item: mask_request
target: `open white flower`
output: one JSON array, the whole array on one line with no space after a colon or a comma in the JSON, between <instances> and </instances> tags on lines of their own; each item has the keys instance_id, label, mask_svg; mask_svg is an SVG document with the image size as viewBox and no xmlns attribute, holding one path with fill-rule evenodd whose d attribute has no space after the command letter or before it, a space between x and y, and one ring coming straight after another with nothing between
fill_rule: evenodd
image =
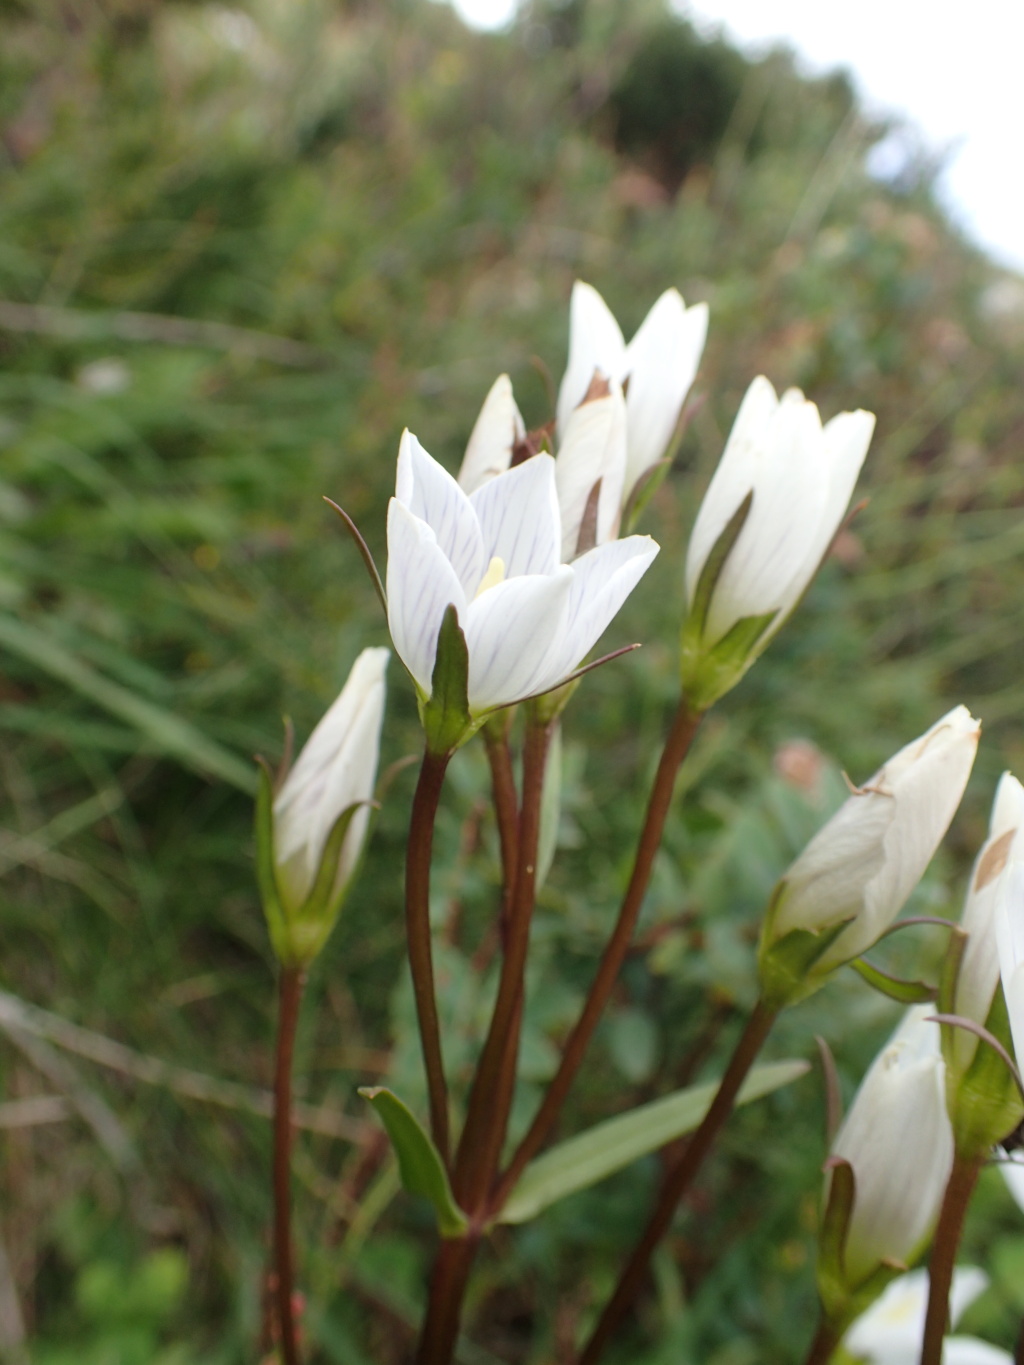
<instances>
[{"instance_id":1,"label":"open white flower","mask_svg":"<svg viewBox=\"0 0 1024 1365\"><path fill-rule=\"evenodd\" d=\"M852 921L813 965L817 976L865 952L894 920L929 863L958 806L971 771L980 735L980 725L963 706L958 706L886 762L862 787L855 790L784 874L772 907L765 940L771 945L793 930L825 931L847 920Z\"/></svg>"},{"instance_id":2,"label":"open white flower","mask_svg":"<svg viewBox=\"0 0 1024 1365\"><path fill-rule=\"evenodd\" d=\"M709 680L698 678L713 650L725 649L730 656L709 700L730 688L765 647L795 608L822 561L846 511L873 432L875 416L865 411L839 414L823 427L816 406L793 388L779 399L767 378L759 377L752 382L742 403L722 457L703 500L691 535L686 562L686 589L691 618L683 637L689 656L690 685L709 691ZM749 498L749 511L722 563L716 564L712 553ZM755 627L751 638L737 641L738 652L728 650L726 637L745 622ZM714 569L713 583L701 584L709 561Z\"/></svg>"},{"instance_id":3,"label":"open white flower","mask_svg":"<svg viewBox=\"0 0 1024 1365\"><path fill-rule=\"evenodd\" d=\"M870 1068L833 1143L832 1154L849 1162L855 1178L855 1197L845 1245L844 1266L850 1287L861 1285L885 1262L910 1264L923 1249L936 1221L953 1160L953 1136L945 1105L944 1065L941 1054L939 1026L927 1018L933 1007L919 1005L907 1011L903 1021Z\"/></svg>"},{"instance_id":4,"label":"open white flower","mask_svg":"<svg viewBox=\"0 0 1024 1365\"><path fill-rule=\"evenodd\" d=\"M843 1345L848 1353L868 1365L917 1365L921 1351L929 1288L927 1271L919 1270L903 1275L891 1282L872 1306L855 1321L844 1338ZM976 1338L953 1336L944 1341L943 1365L1013 1365L1010 1354ZM950 1320L953 1327L964 1311L988 1286L988 1276L977 1267L959 1267L954 1270L950 1296Z\"/></svg>"},{"instance_id":5,"label":"open white flower","mask_svg":"<svg viewBox=\"0 0 1024 1365\"><path fill-rule=\"evenodd\" d=\"M1000 972L1018 1068L1024 1063L1024 864L1012 863L1007 870L1007 879L995 911L997 948Z\"/></svg>"},{"instance_id":6,"label":"open white flower","mask_svg":"<svg viewBox=\"0 0 1024 1365\"><path fill-rule=\"evenodd\" d=\"M570 337L568 363L558 396L557 423L564 442L568 434L572 414L585 398L596 376L625 391L626 423L626 464L623 483L623 501L627 501L638 480L665 455L683 404L696 375L706 336L709 311L704 303L687 308L677 289L666 290L656 301L628 346L620 327L597 290L578 280L573 287L570 308Z\"/></svg>"},{"instance_id":7,"label":"open white flower","mask_svg":"<svg viewBox=\"0 0 1024 1365\"><path fill-rule=\"evenodd\" d=\"M401 441L395 495L388 508L387 615L394 644L424 700L430 698L439 631L448 605L454 605L469 649L468 698L472 716L548 690L562 682L588 653L657 554L658 546L648 537L636 536L596 547L570 565L560 563L562 536L553 458L541 454L483 483L469 497L408 431Z\"/></svg>"},{"instance_id":8,"label":"open white flower","mask_svg":"<svg viewBox=\"0 0 1024 1365\"><path fill-rule=\"evenodd\" d=\"M1004 773L998 786L991 814L989 834L976 859L972 872L962 920L968 939L958 977L954 1012L982 1025L986 1023L999 982L999 957L996 936L997 911L1009 892L1011 868L1024 858L1024 787L1010 773ZM966 1029L958 1028L954 1030L954 1054L957 1070L965 1070L976 1053L980 1039Z\"/></svg>"}]
</instances>

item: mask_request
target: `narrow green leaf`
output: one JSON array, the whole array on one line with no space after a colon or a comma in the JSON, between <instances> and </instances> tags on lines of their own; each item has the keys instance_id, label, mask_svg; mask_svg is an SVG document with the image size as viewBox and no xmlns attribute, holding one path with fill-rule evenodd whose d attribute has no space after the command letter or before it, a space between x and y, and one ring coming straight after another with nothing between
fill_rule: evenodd
<instances>
[{"instance_id":1,"label":"narrow green leaf","mask_svg":"<svg viewBox=\"0 0 1024 1365\"><path fill-rule=\"evenodd\" d=\"M698 1127L718 1090L718 1081L686 1088L604 1122L546 1152L527 1167L496 1221L512 1224L528 1221L557 1201L590 1186L680 1136ZM790 1060L755 1067L739 1092L737 1104L748 1103L798 1079L810 1069L806 1061Z\"/></svg>"},{"instance_id":2,"label":"narrow green leaf","mask_svg":"<svg viewBox=\"0 0 1024 1365\"><path fill-rule=\"evenodd\" d=\"M829 1176L827 1197L820 1228L817 1279L823 1309L830 1320L839 1321L846 1317L848 1310L849 1291L845 1270L845 1248L856 1195L856 1181L852 1164L843 1158L833 1157L826 1163Z\"/></svg>"},{"instance_id":3,"label":"narrow green leaf","mask_svg":"<svg viewBox=\"0 0 1024 1365\"><path fill-rule=\"evenodd\" d=\"M209 776L221 779L250 794L255 794L257 782L249 764L182 718L105 677L73 654L43 629L8 615L0 617L0 643L105 710L131 725L147 739L155 750Z\"/></svg>"},{"instance_id":4,"label":"narrow green leaf","mask_svg":"<svg viewBox=\"0 0 1024 1365\"><path fill-rule=\"evenodd\" d=\"M386 1129L396 1152L402 1184L409 1193L426 1197L434 1208L441 1237L458 1237L464 1233L468 1225L466 1217L456 1204L442 1160L430 1137L408 1107L391 1091L383 1087L363 1087L358 1092L373 1105Z\"/></svg>"},{"instance_id":5,"label":"narrow green leaf","mask_svg":"<svg viewBox=\"0 0 1024 1365\"><path fill-rule=\"evenodd\" d=\"M862 958L852 960L849 964L872 988L891 999L907 1005L931 1001L936 998L937 988L925 982L897 978L870 963Z\"/></svg>"},{"instance_id":6,"label":"narrow green leaf","mask_svg":"<svg viewBox=\"0 0 1024 1365\"><path fill-rule=\"evenodd\" d=\"M422 707L422 719L430 751L437 755L451 753L473 733L475 728L469 711L468 696L468 649L455 604L449 604L445 611L438 637L430 698Z\"/></svg>"}]
</instances>

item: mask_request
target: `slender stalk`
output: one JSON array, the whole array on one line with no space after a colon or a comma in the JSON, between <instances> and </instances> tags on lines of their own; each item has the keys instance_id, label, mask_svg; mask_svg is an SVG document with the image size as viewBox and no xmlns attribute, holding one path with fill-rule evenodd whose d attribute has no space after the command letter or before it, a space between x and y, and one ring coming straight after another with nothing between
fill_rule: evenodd
<instances>
[{"instance_id":1,"label":"slender stalk","mask_svg":"<svg viewBox=\"0 0 1024 1365\"><path fill-rule=\"evenodd\" d=\"M275 1289L281 1350L284 1365L299 1365L300 1360L293 1306L294 1281L291 1230L291 1195L290 1188L292 1132L291 1109L292 1069L297 1022L304 984L304 973L300 967L282 967L280 976L274 1096L274 1146L273 1169Z\"/></svg>"},{"instance_id":2,"label":"slender stalk","mask_svg":"<svg viewBox=\"0 0 1024 1365\"><path fill-rule=\"evenodd\" d=\"M682 697L664 747L653 784L629 882L611 938L604 951L584 1007L564 1047L560 1065L527 1132L497 1184L489 1206L494 1212L500 1209L525 1168L550 1137L614 986L631 942L671 804L676 777L702 719L702 713L692 711Z\"/></svg>"},{"instance_id":3,"label":"slender stalk","mask_svg":"<svg viewBox=\"0 0 1024 1365\"><path fill-rule=\"evenodd\" d=\"M447 1166L449 1147L448 1100L434 982L429 900L430 872L434 828L442 784L451 754L433 754L427 749L424 754L411 812L406 861L406 915L407 947L413 983L420 1037L427 1080L432 1138Z\"/></svg>"},{"instance_id":4,"label":"slender stalk","mask_svg":"<svg viewBox=\"0 0 1024 1365\"><path fill-rule=\"evenodd\" d=\"M643 1284L652 1253L670 1225L677 1205L690 1186L731 1112L739 1090L770 1031L779 1010L759 999L737 1044L708 1112L681 1155L664 1176L654 1212L592 1334L579 1359L579 1365L594 1365L614 1335Z\"/></svg>"},{"instance_id":5,"label":"slender stalk","mask_svg":"<svg viewBox=\"0 0 1024 1365\"><path fill-rule=\"evenodd\" d=\"M522 995L534 903L542 789L553 724L530 717L527 727L523 759L523 792L519 823L516 865L499 986L488 1033L477 1067L455 1165L455 1193L463 1208L474 1214L481 1213L500 1158L514 1086L522 1008Z\"/></svg>"},{"instance_id":6,"label":"slender stalk","mask_svg":"<svg viewBox=\"0 0 1024 1365\"><path fill-rule=\"evenodd\" d=\"M829 1322L822 1318L805 1360L805 1365L828 1365L838 1345L841 1335Z\"/></svg>"},{"instance_id":7,"label":"slender stalk","mask_svg":"<svg viewBox=\"0 0 1024 1365\"><path fill-rule=\"evenodd\" d=\"M416 1365L448 1365L452 1359L459 1331L462 1303L469 1275L478 1246L479 1234L472 1234L467 1237L442 1241L432 1272L427 1310L415 1359Z\"/></svg>"},{"instance_id":8,"label":"slender stalk","mask_svg":"<svg viewBox=\"0 0 1024 1365\"><path fill-rule=\"evenodd\" d=\"M467 1237L442 1240L430 1279L429 1295L415 1365L450 1365L459 1333L461 1311L483 1224L476 1218ZM525 896L528 889L532 911L532 875L525 879L520 871L519 850L527 845L520 841L519 812L507 726L501 729L493 722L484 729L501 847L502 892L501 897L501 936L505 951L501 982L509 973L509 948L513 919L523 920L516 891L521 885ZM520 970L520 989L492 1084L495 1092L512 1094L519 1051L519 1031L523 1010L522 974ZM466 1134L471 1121L468 1117L456 1160L455 1193L463 1208L475 1208L459 1178L468 1150L479 1162L481 1186L489 1176L484 1155L490 1148L467 1148ZM537 781L534 771L539 762L539 785L542 789L547 742L540 753L536 742L531 744L532 728L528 731L523 786L530 793ZM485 1044L470 1102L470 1116L474 1110L486 1048ZM531 925L526 919L526 935L520 934L524 965ZM538 820L531 863L535 863L539 830L539 798L537 794ZM496 1110L490 1116L493 1123L501 1120ZM498 1144L504 1136L503 1122ZM526 837L531 837L528 819Z\"/></svg>"},{"instance_id":9,"label":"slender stalk","mask_svg":"<svg viewBox=\"0 0 1024 1365\"><path fill-rule=\"evenodd\" d=\"M506 935L517 859L518 833L518 800L515 783L511 752L508 740L508 722L501 716L503 723L498 731L495 720L484 726L483 733L491 773L492 789L499 839L503 880L501 919L502 939Z\"/></svg>"},{"instance_id":10,"label":"slender stalk","mask_svg":"<svg viewBox=\"0 0 1024 1365\"><path fill-rule=\"evenodd\" d=\"M921 1365L941 1365L944 1338L948 1327L949 1298L957 1252L967 1208L986 1156L967 1155L959 1153L955 1154L937 1225L929 1265L929 1296L921 1356Z\"/></svg>"}]
</instances>

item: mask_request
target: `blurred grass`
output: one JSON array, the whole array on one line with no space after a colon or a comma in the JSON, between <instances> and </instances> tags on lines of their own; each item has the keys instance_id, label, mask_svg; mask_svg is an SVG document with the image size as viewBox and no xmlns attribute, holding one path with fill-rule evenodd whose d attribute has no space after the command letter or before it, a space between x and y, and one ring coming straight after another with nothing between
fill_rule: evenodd
<instances>
[{"instance_id":1,"label":"blurred grass","mask_svg":"<svg viewBox=\"0 0 1024 1365\"><path fill-rule=\"evenodd\" d=\"M711 336L678 466L647 518L664 551L608 640L643 639L644 651L591 676L568 722L561 847L538 914L520 1125L581 996L618 896L674 677L685 536L746 384L755 373L807 389L827 415L860 404L880 419L863 484L868 500L795 621L707 726L671 824L639 940L565 1131L712 1072L750 996L757 917L774 878L837 798L834 764L859 777L958 700L987 722L978 772L948 848L919 895L930 910L955 908L998 771L1022 763L1022 288L964 243L936 205L929 167L912 165L892 184L871 179L864 159L885 130L864 119L844 78L804 81L783 52L754 63L700 41L656 2L533 3L507 35L473 35L430 0L113 4L66 8L9 0L0 5L0 709L2 986L142 1053L213 1076L265 1087L271 1074L272 968L251 874L249 755L278 753L283 712L306 734L362 646L386 638L371 586L320 497L339 500L383 559L383 512L403 425L453 468L490 381L507 369L529 424L546 420L565 354L568 291L577 276L596 284L629 332L668 283L712 306ZM100 1362L253 1360L266 1249L267 1125L69 1058L78 1085L102 1099L139 1150L139 1173L115 1171L80 1118L3 1129L0 1226L34 1358ZM810 1317L821 1103L810 1080L740 1115L695 1199L700 1223L680 1221L636 1337L621 1358L646 1362L796 1361ZM425 1211L396 1196L383 1145L309 1134L298 1147L298 1206L312 1358L350 1362L404 1359L431 1240ZM361 1118L354 1087L384 1075L414 1100L422 1083L402 951L399 880L409 774L395 784L358 890L313 980L298 1057L307 1100ZM501 1232L475 1289L471 1360L541 1361L561 1354L607 1283L657 1170L649 1161L515 1233ZM497 874L483 760L472 748L456 761L438 836L439 965L457 1087L465 1084L488 999L489 926ZM891 1008L845 980L783 1022L772 1055L806 1055L812 1031L829 1038L849 1087L893 1019ZM47 1094L54 1083L9 1039L0 1042L3 1100ZM385 759L416 749L415 707L396 664ZM773 768L781 744L809 738L833 759L802 787ZM978 1227L1011 1223L996 1195ZM1009 1298L989 1314L1009 1340Z\"/></svg>"}]
</instances>

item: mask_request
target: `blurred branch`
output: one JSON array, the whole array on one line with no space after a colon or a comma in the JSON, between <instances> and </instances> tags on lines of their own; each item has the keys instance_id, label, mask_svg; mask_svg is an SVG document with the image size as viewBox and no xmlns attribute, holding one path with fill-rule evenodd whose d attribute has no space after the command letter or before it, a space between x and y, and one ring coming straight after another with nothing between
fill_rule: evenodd
<instances>
[{"instance_id":1,"label":"blurred branch","mask_svg":"<svg viewBox=\"0 0 1024 1365\"><path fill-rule=\"evenodd\" d=\"M83 1028L0 990L0 1027L13 1036L26 1034L45 1039L69 1051L147 1084L157 1085L189 1098L269 1118L273 1115L273 1096L271 1091L194 1071L133 1050L105 1036ZM311 1104L297 1103L294 1107L294 1122L299 1128L352 1142L360 1142L366 1137L369 1125L337 1111L323 1109Z\"/></svg>"},{"instance_id":2,"label":"blurred branch","mask_svg":"<svg viewBox=\"0 0 1024 1365\"><path fill-rule=\"evenodd\" d=\"M12 1270L4 1241L0 1237L0 1359L12 1365L28 1365L29 1358L26 1346L26 1330L18 1299Z\"/></svg>"},{"instance_id":3,"label":"blurred branch","mask_svg":"<svg viewBox=\"0 0 1024 1365\"><path fill-rule=\"evenodd\" d=\"M0 300L0 329L15 333L33 333L68 340L100 340L104 338L224 351L294 368L320 368L335 364L335 357L329 352L299 341L228 324L166 315L132 311L100 312Z\"/></svg>"}]
</instances>

